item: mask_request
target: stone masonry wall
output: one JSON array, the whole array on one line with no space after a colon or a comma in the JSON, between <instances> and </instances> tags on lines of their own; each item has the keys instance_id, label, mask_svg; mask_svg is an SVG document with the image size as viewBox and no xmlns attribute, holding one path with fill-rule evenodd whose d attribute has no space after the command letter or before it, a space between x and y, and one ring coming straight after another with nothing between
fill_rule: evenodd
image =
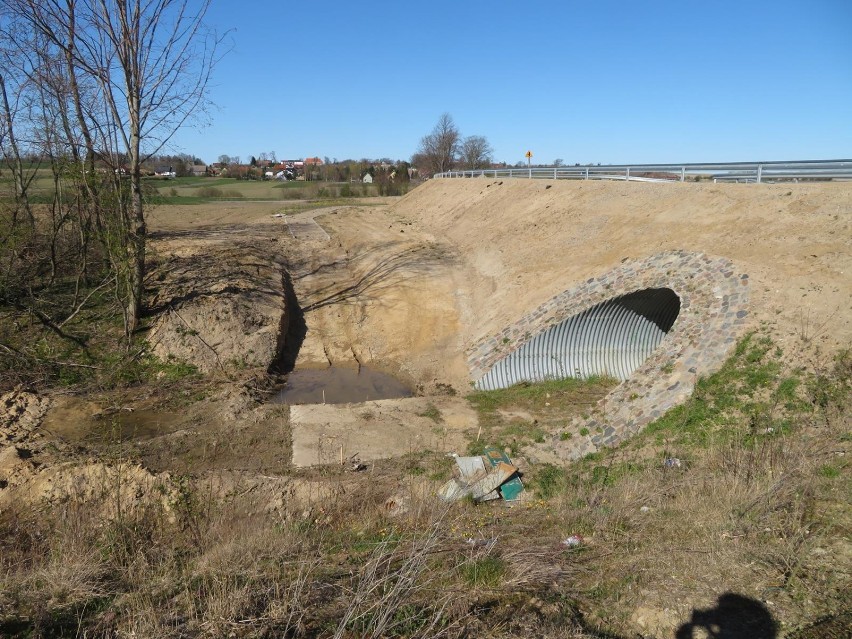
<instances>
[{"instance_id":1,"label":"stone masonry wall","mask_svg":"<svg viewBox=\"0 0 852 639\"><path fill-rule=\"evenodd\" d=\"M734 264L725 258L681 251L670 251L623 264L616 269L587 281L554 297L499 334L483 338L468 349L468 363L473 380L478 380L497 362L549 327L607 300L636 291L651 288L671 288L681 299L680 315L657 349L633 374L598 403L587 418L577 418L552 436L551 442L535 446L540 455L565 460L577 459L604 446L614 446L636 433L643 427L690 396L697 379L717 371L731 352L744 329L748 308L748 275L737 273ZM570 433L570 438L564 438L561 433Z\"/></svg>"}]
</instances>

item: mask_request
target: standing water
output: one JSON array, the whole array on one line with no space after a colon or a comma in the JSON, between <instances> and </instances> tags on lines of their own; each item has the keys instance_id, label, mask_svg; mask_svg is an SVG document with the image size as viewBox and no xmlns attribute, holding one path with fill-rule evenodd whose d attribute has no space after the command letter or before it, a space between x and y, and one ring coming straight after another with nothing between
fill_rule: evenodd
<instances>
[{"instance_id":1,"label":"standing water","mask_svg":"<svg viewBox=\"0 0 852 639\"><path fill-rule=\"evenodd\" d=\"M285 385L272 399L272 403L295 404L317 404L326 403L331 404L354 403L384 399L412 397L412 390L398 380L388 375L361 366L359 369L330 367L323 369L313 369L295 370L288 375Z\"/></svg>"}]
</instances>

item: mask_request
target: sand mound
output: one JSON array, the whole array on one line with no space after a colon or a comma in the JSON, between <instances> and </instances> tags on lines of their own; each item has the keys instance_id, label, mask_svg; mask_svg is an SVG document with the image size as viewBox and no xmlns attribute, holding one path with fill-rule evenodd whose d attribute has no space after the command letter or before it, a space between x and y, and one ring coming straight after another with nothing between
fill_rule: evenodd
<instances>
[{"instance_id":1,"label":"sand mound","mask_svg":"<svg viewBox=\"0 0 852 639\"><path fill-rule=\"evenodd\" d=\"M465 305L464 342L468 345L485 335L494 334L554 296L629 259L639 259L668 250L683 250L727 257L752 278L752 327L765 323L775 327L780 340L803 338L833 350L848 346L852 340L852 315L848 311L852 293L852 185L845 183L784 184L780 185L619 183L477 178L432 180L408 194L392 208L391 214L411 224L412 230L434 235L450 242L467 269L466 293L456 298Z\"/></svg>"}]
</instances>

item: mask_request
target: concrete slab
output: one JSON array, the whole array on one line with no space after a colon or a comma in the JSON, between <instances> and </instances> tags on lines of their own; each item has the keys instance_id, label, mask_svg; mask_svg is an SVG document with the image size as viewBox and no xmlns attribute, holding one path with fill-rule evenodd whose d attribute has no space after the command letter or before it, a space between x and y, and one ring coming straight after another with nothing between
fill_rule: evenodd
<instances>
[{"instance_id":1,"label":"concrete slab","mask_svg":"<svg viewBox=\"0 0 852 639\"><path fill-rule=\"evenodd\" d=\"M477 414L464 399L451 397L419 397L375 401L357 404L337 405L323 404L290 406L290 422L292 433L293 465L299 467L336 463L355 454L363 461L395 457L416 451L464 452L470 434L475 435L478 428ZM437 420L425 415L435 414L429 407L435 407L441 415Z\"/></svg>"}]
</instances>

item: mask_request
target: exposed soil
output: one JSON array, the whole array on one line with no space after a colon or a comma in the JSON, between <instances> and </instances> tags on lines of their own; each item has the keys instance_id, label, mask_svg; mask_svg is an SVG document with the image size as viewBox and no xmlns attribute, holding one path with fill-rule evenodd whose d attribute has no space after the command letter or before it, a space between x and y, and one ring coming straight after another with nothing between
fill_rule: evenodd
<instances>
[{"instance_id":1,"label":"exposed soil","mask_svg":"<svg viewBox=\"0 0 852 639\"><path fill-rule=\"evenodd\" d=\"M148 341L161 360L190 363L205 375L196 390L190 385L177 398L146 388L89 397L46 397L21 389L0 397L0 509L9 503L93 496L120 475L128 501L168 498L150 486L186 474L206 478L217 495L251 492L259 510L272 510L302 502L311 503L350 482L393 494L400 473L393 460L374 464L381 472L368 480L357 473L328 482L318 464L335 464L353 457L370 462L430 450L440 455L462 449L481 432L478 414L460 397L471 389L464 350L479 338L499 331L553 296L626 260L676 248L728 257L749 274L752 284L752 328L763 327L778 343L830 354L852 345L852 184L726 185L568 182L463 179L432 181L386 206L342 206L274 218L281 203L227 202L201 207L163 207L150 213L152 263L148 283L150 308L156 319ZM418 397L353 404L290 406L267 403L283 372L326 367L368 367L395 376L415 391ZM500 412L499 418L519 428L558 420L544 404ZM668 627L677 621L656 619L663 603L635 611L635 627Z\"/></svg>"},{"instance_id":2,"label":"exposed soil","mask_svg":"<svg viewBox=\"0 0 852 639\"><path fill-rule=\"evenodd\" d=\"M849 183L756 185L622 183L475 179L437 180L406 195L391 211L407 233L427 233L451 245L465 267L463 306L462 342L498 332L553 296L592 276L606 272L623 260L640 258L667 250L681 249L728 257L751 277L752 325L770 324L783 344L804 337L832 351L852 344L852 187Z\"/></svg>"},{"instance_id":3,"label":"exposed soil","mask_svg":"<svg viewBox=\"0 0 852 639\"><path fill-rule=\"evenodd\" d=\"M272 391L265 372L328 367L369 367L395 376L424 397L466 393L470 386L463 352L468 344L507 325L553 295L626 259L677 248L727 256L752 277L752 324L769 326L779 343L809 342L831 352L852 342L852 189L848 184L722 185L570 182L464 179L429 182L388 206L335 207L279 217L280 203L226 202L206 206L162 207L150 212L152 266L148 282L151 311L158 317L148 341L163 360L189 362L217 382L198 402L189 397L181 409L146 391L117 398L60 398L43 431L62 441L103 450L118 443L130 447L151 470L201 471L231 469L284 473L291 465L294 438L299 466L317 462L317 432L371 458L404 453L418 442L420 402L392 402L394 417L356 407L299 409L296 429L289 409L259 402ZM437 450L458 446L479 427L474 413L442 425ZM38 461L26 462L6 448L3 457L17 478L26 475ZM22 414L46 413L47 400L39 399ZM397 437L385 436L394 423L407 424ZM376 413L368 429L363 413ZM19 397L6 410L14 414Z\"/></svg>"}]
</instances>

